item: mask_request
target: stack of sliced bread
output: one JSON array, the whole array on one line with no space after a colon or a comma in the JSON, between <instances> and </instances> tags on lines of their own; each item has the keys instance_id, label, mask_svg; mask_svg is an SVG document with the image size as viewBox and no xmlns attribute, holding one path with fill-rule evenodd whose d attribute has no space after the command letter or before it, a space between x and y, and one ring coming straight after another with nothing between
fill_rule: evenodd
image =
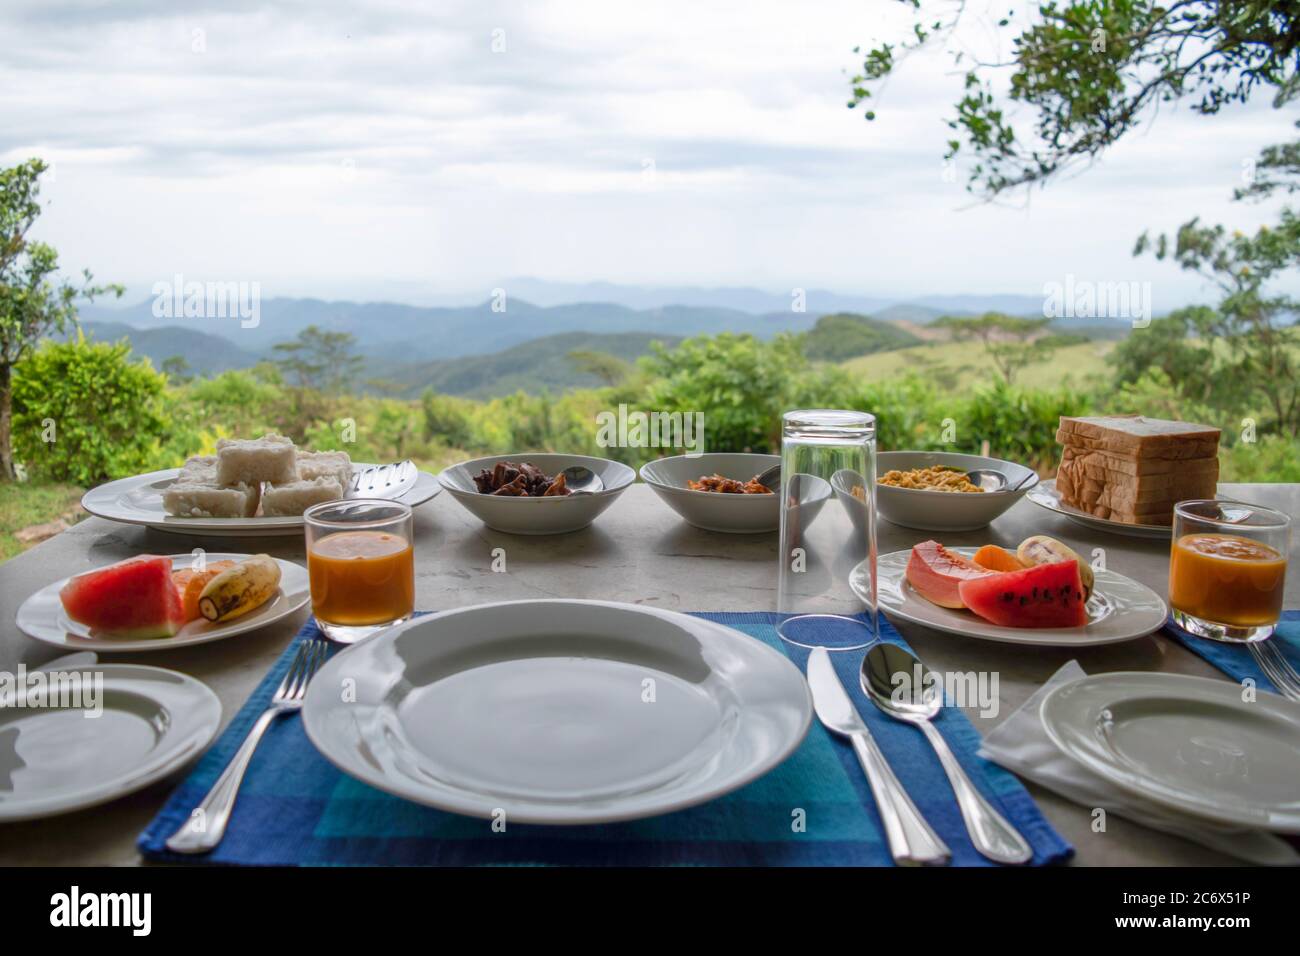
<instances>
[{"instance_id":1,"label":"stack of sliced bread","mask_svg":"<svg viewBox=\"0 0 1300 956\"><path fill-rule=\"evenodd\" d=\"M1215 497L1219 472L1218 451L1220 429L1182 422L1133 416L1062 417L1056 438L1064 447L1055 485L1063 503L1103 518L1130 524L1171 524L1174 505L1179 501Z\"/></svg>"}]
</instances>

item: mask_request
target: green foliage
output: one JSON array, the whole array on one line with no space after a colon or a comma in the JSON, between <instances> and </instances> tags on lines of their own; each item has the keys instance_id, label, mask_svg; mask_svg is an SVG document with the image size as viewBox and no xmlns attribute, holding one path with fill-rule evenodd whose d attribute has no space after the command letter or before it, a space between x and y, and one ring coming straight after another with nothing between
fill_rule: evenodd
<instances>
[{"instance_id":1,"label":"green foliage","mask_svg":"<svg viewBox=\"0 0 1300 956\"><path fill-rule=\"evenodd\" d=\"M294 341L275 344L274 350L284 356L276 361L285 375L291 378L299 389L317 390L331 396L341 395L350 389L364 365L364 358L356 353L356 339L351 333L322 330L314 324L301 331Z\"/></svg>"},{"instance_id":2,"label":"green foliage","mask_svg":"<svg viewBox=\"0 0 1300 956\"><path fill-rule=\"evenodd\" d=\"M1060 338L1047 332L1051 320L1047 318L1022 318L995 312L989 312L977 317L962 317L944 316L934 322L936 327L949 329L957 340L978 340L982 345L984 350L1007 385L1013 384L1017 373L1030 365L1048 360L1058 346Z\"/></svg>"},{"instance_id":3,"label":"green foliage","mask_svg":"<svg viewBox=\"0 0 1300 956\"><path fill-rule=\"evenodd\" d=\"M1293 320L1300 308L1300 299L1275 290L1270 283L1300 267L1300 214L1284 205L1274 226L1261 225L1253 235L1228 231L1221 225L1203 226L1196 217L1181 226L1172 241L1164 234L1153 239L1145 234L1137 242L1135 254L1152 251L1158 259L1170 258L1182 268L1215 283L1222 295L1217 307L1186 310L1174 317L1178 322L1159 331L1154 342L1131 345L1125 354L1128 364L1119 368L1120 382L1156 364L1183 390L1204 389L1203 401L1228 413L1259 404L1269 417L1264 427L1290 438L1300 437L1300 329ZM1262 199L1276 191L1288 194L1300 187L1300 143L1266 149L1261 159L1267 173L1247 191L1238 191L1236 198ZM1178 332L1196 332L1199 343L1179 341ZM1167 346L1173 357L1162 359L1152 350ZM1136 330L1131 339L1136 340L1148 330Z\"/></svg>"},{"instance_id":4,"label":"green foliage","mask_svg":"<svg viewBox=\"0 0 1300 956\"><path fill-rule=\"evenodd\" d=\"M473 447L472 417L473 403L467 400L439 394L427 389L421 399L424 437L428 440L436 440L449 447L467 449Z\"/></svg>"},{"instance_id":5,"label":"green foliage","mask_svg":"<svg viewBox=\"0 0 1300 956\"><path fill-rule=\"evenodd\" d=\"M803 352L809 359L836 362L863 355L920 344L921 338L890 324L852 313L839 313L820 317L812 330L803 335Z\"/></svg>"},{"instance_id":6,"label":"green foliage","mask_svg":"<svg viewBox=\"0 0 1300 956\"><path fill-rule=\"evenodd\" d=\"M14 379L14 438L16 451L31 476L89 487L109 479L151 470L159 459L170 424L165 403L166 379L146 361L130 362L128 345L88 341L82 336L62 342L48 341L17 364Z\"/></svg>"},{"instance_id":7,"label":"green foliage","mask_svg":"<svg viewBox=\"0 0 1300 956\"><path fill-rule=\"evenodd\" d=\"M956 65L964 70L963 91L948 122L957 137L948 142L949 159L965 148L972 156L969 186L991 195L1019 185L1044 180L1079 162L1093 159L1156 112L1160 104L1191 97L1194 111L1213 115L1226 105L1245 102L1259 88L1273 88L1275 108L1290 102L1300 84L1296 52L1300 45L1300 6L1268 0L1042 0L1034 19L1011 38L1012 62L972 62L968 50L952 36L965 4L902 0L917 12L911 38L901 43L883 43L865 53L862 72L852 78L850 108L868 101L907 53L931 42L946 43ZM1008 65L1011 71L1006 96L996 91L990 77L1003 75ZM1012 109L1019 103L1031 117L1023 123ZM999 29L1011 26L1010 15L997 23Z\"/></svg>"},{"instance_id":8,"label":"green foliage","mask_svg":"<svg viewBox=\"0 0 1300 956\"><path fill-rule=\"evenodd\" d=\"M52 334L60 334L77 321L75 301L111 292L121 296L121 286L94 286L90 272L85 270L81 286L57 279L58 257L52 246L26 237L41 211L39 200L39 176L48 169L43 161L34 159L0 171L0 482L15 478L11 433L14 367L31 353L41 339Z\"/></svg>"},{"instance_id":9,"label":"green foliage","mask_svg":"<svg viewBox=\"0 0 1300 956\"><path fill-rule=\"evenodd\" d=\"M800 378L808 373L808 364L795 337L784 334L767 343L751 336L726 333L687 339L670 352L661 346L641 360L643 369L652 377L645 400L647 408L670 413L704 411L707 450L767 452L779 446L780 416L791 407L790 399Z\"/></svg>"},{"instance_id":10,"label":"green foliage","mask_svg":"<svg viewBox=\"0 0 1300 956\"><path fill-rule=\"evenodd\" d=\"M1274 435L1265 435L1256 442L1238 442L1228 447L1221 455L1221 469L1220 480L1227 482L1300 482L1300 440Z\"/></svg>"},{"instance_id":11,"label":"green foliage","mask_svg":"<svg viewBox=\"0 0 1300 956\"><path fill-rule=\"evenodd\" d=\"M991 455L1023 463L1040 470L1051 470L1059 461L1059 446L1055 438L1060 416L1071 416L1089 413L1091 403L1088 396L1066 389L1055 391L1017 389L1003 382L997 382L975 391L958 425L957 437L960 450L977 453L981 442L988 441Z\"/></svg>"}]
</instances>

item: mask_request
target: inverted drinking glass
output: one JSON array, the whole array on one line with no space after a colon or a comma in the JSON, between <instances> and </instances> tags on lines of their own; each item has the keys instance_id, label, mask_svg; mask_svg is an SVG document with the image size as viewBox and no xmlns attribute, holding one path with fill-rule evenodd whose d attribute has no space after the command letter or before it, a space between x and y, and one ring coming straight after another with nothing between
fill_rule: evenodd
<instances>
[{"instance_id":1,"label":"inverted drinking glass","mask_svg":"<svg viewBox=\"0 0 1300 956\"><path fill-rule=\"evenodd\" d=\"M804 646L825 646L830 650L862 647L879 638L876 604L876 536L875 483L876 421L872 414L849 410L811 409L787 412L783 417L778 611L798 616L784 621L779 632L785 640ZM857 628L825 620L825 615L843 616L864 615Z\"/></svg>"}]
</instances>

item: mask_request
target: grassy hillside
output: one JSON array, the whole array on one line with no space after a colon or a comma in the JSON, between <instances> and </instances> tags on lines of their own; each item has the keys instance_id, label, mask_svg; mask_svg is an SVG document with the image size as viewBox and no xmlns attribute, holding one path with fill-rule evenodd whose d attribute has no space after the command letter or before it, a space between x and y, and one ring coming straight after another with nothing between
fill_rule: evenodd
<instances>
[{"instance_id":1,"label":"grassy hillside","mask_svg":"<svg viewBox=\"0 0 1300 956\"><path fill-rule=\"evenodd\" d=\"M842 363L846 368L871 380L885 380L910 370L941 383L945 390L964 392L977 385L992 381L998 374L978 343L949 341L931 343L854 358ZM1106 374L1105 356L1114 346L1113 342L1094 341L1057 350L1049 361L1032 365L1017 374L1016 384L1033 388L1052 388L1064 385L1084 386L1090 377Z\"/></svg>"},{"instance_id":2,"label":"grassy hillside","mask_svg":"<svg viewBox=\"0 0 1300 956\"><path fill-rule=\"evenodd\" d=\"M590 388L605 384L596 377L582 373L569 357L571 353L581 351L603 352L629 362L649 352L651 343L658 341L669 347L680 341L679 337L645 332L606 334L573 332L536 339L496 353L416 364L397 364L378 370L380 376L402 386L402 394L415 397L428 387L439 393L482 399L511 394L517 391L533 394L543 391L558 393L577 388Z\"/></svg>"},{"instance_id":3,"label":"grassy hillside","mask_svg":"<svg viewBox=\"0 0 1300 956\"><path fill-rule=\"evenodd\" d=\"M878 352L920 344L920 338L892 323L850 313L838 313L821 317L804 338L804 352L810 359L826 361L841 361Z\"/></svg>"}]
</instances>

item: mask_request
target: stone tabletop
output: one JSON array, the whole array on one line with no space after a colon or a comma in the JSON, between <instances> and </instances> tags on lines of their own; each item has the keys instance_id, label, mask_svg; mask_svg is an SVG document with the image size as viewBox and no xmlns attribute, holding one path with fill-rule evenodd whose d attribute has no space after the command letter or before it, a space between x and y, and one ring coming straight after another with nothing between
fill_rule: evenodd
<instances>
[{"instance_id":1,"label":"stone tabletop","mask_svg":"<svg viewBox=\"0 0 1300 956\"><path fill-rule=\"evenodd\" d=\"M775 610L777 535L727 535L697 530L683 522L644 485L631 487L591 528L569 535L535 538L502 534L487 529L444 493L416 511L417 608L435 610L502 600L537 598L582 598L624 601L683 611ZM20 661L34 667L60 653L18 633L13 616L24 598L52 581L141 553L176 554L193 550L266 552L299 563L305 562L302 537L219 539L182 536L91 518L0 566L0 670L13 671ZM966 713L983 733L1019 706L1060 666L1074 657L1088 673L1129 670L1164 671L1223 678L1218 671L1159 634L1122 644L1080 649L1042 648L985 642L895 622L929 666L937 671L998 671L1000 700L998 716L984 718L972 709ZM0 864L138 865L135 840L179 780L178 776L102 807L39 821L0 825ZM226 721L237 711L307 616L307 610L266 629L210 644L146 654L104 655L100 660L154 665L181 671L209 684L221 700ZM1086 556L1104 547L1107 567L1148 584L1163 596L1167 592L1168 542L1124 537L1085 528L1023 500L985 530L942 536L949 545L996 543L1013 547L1033 532L1057 536ZM1029 789L1053 824L1077 849L1074 865L1202 865L1234 862L1216 853L1111 816L1104 834L1092 832L1089 811L1031 785ZM1300 515L1300 485L1221 485L1219 493ZM908 548L931 535L880 522L880 553ZM1287 579L1286 607L1300 607L1300 573ZM504 549L505 569L494 570L494 549ZM1300 568L1300 540L1293 540L1292 563Z\"/></svg>"}]
</instances>

